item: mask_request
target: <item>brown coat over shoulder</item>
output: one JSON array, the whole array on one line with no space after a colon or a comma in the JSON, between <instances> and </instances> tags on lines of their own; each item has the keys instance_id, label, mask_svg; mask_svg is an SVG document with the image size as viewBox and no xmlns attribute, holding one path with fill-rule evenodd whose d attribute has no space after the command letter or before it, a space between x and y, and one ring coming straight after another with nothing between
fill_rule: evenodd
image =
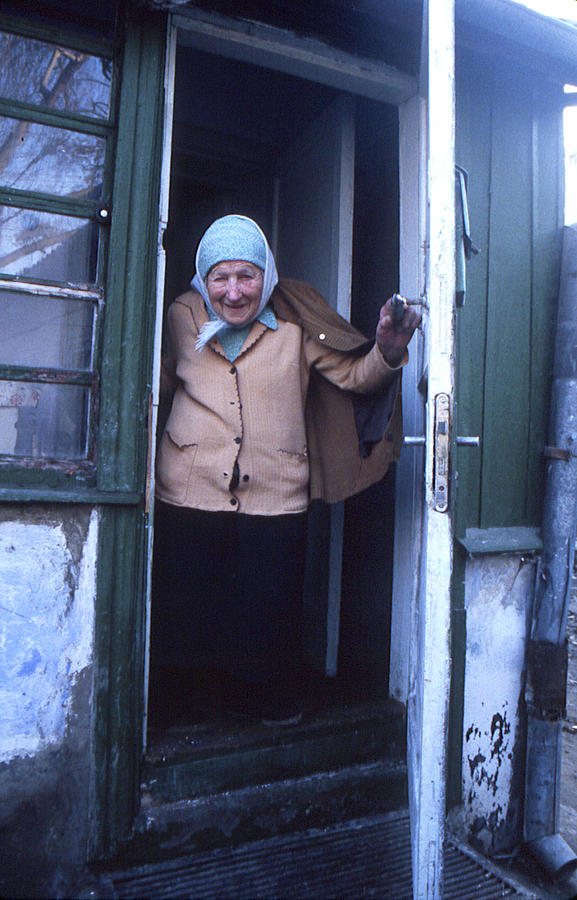
<instances>
[{"instance_id":1,"label":"brown coat over shoulder","mask_svg":"<svg viewBox=\"0 0 577 900\"><path fill-rule=\"evenodd\" d=\"M203 301L194 290L179 297L169 311L172 351L165 368L164 379L176 389L157 461L157 496L169 503L211 510L225 510L267 515L304 511L312 498L337 503L381 479L401 447L400 369L388 368L376 346L337 314L312 286L283 278L273 293L271 301L279 320L277 332L256 321L234 365L227 360L217 339L213 339L200 354L194 348L195 339L207 316ZM392 394L392 413L383 432L360 449L354 406L356 396L382 410L385 393ZM365 409L364 420L371 423L371 413Z\"/></svg>"}]
</instances>

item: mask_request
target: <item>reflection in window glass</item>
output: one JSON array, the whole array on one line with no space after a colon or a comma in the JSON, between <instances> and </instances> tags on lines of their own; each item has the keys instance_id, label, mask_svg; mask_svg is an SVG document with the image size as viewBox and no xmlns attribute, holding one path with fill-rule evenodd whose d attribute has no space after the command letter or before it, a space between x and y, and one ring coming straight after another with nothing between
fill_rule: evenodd
<instances>
[{"instance_id":1,"label":"reflection in window glass","mask_svg":"<svg viewBox=\"0 0 577 900\"><path fill-rule=\"evenodd\" d=\"M46 126L26 121L0 117L0 184L5 187L33 191L38 191L84 199L98 199L101 195L105 145L105 139L95 136L60 128Z\"/></svg>"},{"instance_id":2,"label":"reflection in window glass","mask_svg":"<svg viewBox=\"0 0 577 900\"><path fill-rule=\"evenodd\" d=\"M91 366L93 335L94 307L90 301L31 295L24 292L0 289L0 364L28 366L44 368L59 368L89 370Z\"/></svg>"},{"instance_id":3,"label":"reflection in window glass","mask_svg":"<svg viewBox=\"0 0 577 900\"><path fill-rule=\"evenodd\" d=\"M34 277L73 284L95 284L97 275L98 225L94 221L15 207L0 206L0 272L11 275Z\"/></svg>"},{"instance_id":4,"label":"reflection in window glass","mask_svg":"<svg viewBox=\"0 0 577 900\"><path fill-rule=\"evenodd\" d=\"M17 382L0 380L0 455L35 458L79 460L87 456L87 428L89 404L89 388L78 386Z\"/></svg>"},{"instance_id":5,"label":"reflection in window glass","mask_svg":"<svg viewBox=\"0 0 577 900\"><path fill-rule=\"evenodd\" d=\"M111 91L111 63L107 60L74 50L16 35L0 33L0 95L8 99L50 107L72 113L104 118L109 116Z\"/></svg>"}]
</instances>

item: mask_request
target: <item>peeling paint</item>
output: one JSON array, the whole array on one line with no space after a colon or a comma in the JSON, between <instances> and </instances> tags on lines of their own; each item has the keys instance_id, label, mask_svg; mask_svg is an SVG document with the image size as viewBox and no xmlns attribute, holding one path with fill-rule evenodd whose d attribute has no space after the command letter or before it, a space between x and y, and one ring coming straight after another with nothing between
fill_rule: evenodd
<instances>
[{"instance_id":1,"label":"peeling paint","mask_svg":"<svg viewBox=\"0 0 577 900\"><path fill-rule=\"evenodd\" d=\"M486 761L486 757L483 754L479 753L472 759L469 756L469 766L472 779L475 775L476 770L478 766Z\"/></svg>"},{"instance_id":2,"label":"peeling paint","mask_svg":"<svg viewBox=\"0 0 577 900\"><path fill-rule=\"evenodd\" d=\"M493 717L491 724L491 758L497 758L500 766L502 761L504 754L508 747L508 743L505 739L510 733L510 726L505 715L501 715L500 713L496 713Z\"/></svg>"},{"instance_id":3,"label":"peeling paint","mask_svg":"<svg viewBox=\"0 0 577 900\"><path fill-rule=\"evenodd\" d=\"M463 811L469 838L480 843L485 851L494 851L516 843L522 828L516 791L516 779L524 758L522 718L525 670L525 650L528 633L535 565L520 561L518 555L474 558L467 563L465 594L467 635L463 735Z\"/></svg>"},{"instance_id":4,"label":"peeling paint","mask_svg":"<svg viewBox=\"0 0 577 900\"><path fill-rule=\"evenodd\" d=\"M505 714L495 713L492 718L490 728L482 735L478 729L474 729L477 740L484 746L488 744L489 750L489 758L479 751L474 757L468 756L469 768L472 781L479 786L484 784L494 797L497 793L500 771L505 759L510 759L511 755L507 753L509 743L505 736L510 735L510 727ZM469 795L469 803L474 798L471 789ZM487 762L487 766L481 765Z\"/></svg>"},{"instance_id":5,"label":"peeling paint","mask_svg":"<svg viewBox=\"0 0 577 900\"><path fill-rule=\"evenodd\" d=\"M0 700L3 722L0 737L0 761L31 755L62 740L71 706L72 688L80 673L90 664L92 656L97 534L97 514L94 510L85 527L81 516L58 522L43 516L0 521Z\"/></svg>"}]
</instances>

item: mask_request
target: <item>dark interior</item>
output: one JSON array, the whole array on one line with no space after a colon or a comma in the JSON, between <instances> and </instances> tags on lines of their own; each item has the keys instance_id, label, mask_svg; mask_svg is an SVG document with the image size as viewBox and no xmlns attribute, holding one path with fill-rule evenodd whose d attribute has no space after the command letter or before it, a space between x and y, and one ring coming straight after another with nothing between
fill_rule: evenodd
<instances>
[{"instance_id":1,"label":"dark interior","mask_svg":"<svg viewBox=\"0 0 577 900\"><path fill-rule=\"evenodd\" d=\"M273 219L273 182L277 158L306 127L340 96L331 88L260 67L181 47L177 59L169 221L165 237L167 255L166 306L187 288L194 271L195 246L206 227L217 217L235 211L256 219L269 237ZM387 697L388 687L392 566L394 467L384 481L345 503L341 609L337 678L326 678L314 663L303 691L307 705L319 715L338 717L351 704ZM396 108L358 97L355 101L355 198L354 203L352 321L367 335L373 334L381 304L398 286L398 132ZM228 713L225 697L235 689L215 672L191 675L184 687L181 674L165 689L181 696L180 723L201 728L206 740L217 740L216 734L249 726ZM328 550L324 528L329 509L319 503L314 518L314 553L307 577L321 591L328 578ZM157 655L151 658L151 692L164 690L155 676L163 662ZM157 729L149 734L149 754L158 751L160 736ZM151 706L163 705L163 699L150 693ZM277 257L280 275L299 277L298 273L284 272ZM162 736L163 753L168 753L166 731Z\"/></svg>"}]
</instances>

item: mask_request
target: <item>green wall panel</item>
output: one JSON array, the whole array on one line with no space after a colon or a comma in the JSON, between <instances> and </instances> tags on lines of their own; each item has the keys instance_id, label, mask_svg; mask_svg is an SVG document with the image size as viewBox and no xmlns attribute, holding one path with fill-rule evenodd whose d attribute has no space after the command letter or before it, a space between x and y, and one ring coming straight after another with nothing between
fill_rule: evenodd
<instances>
[{"instance_id":1,"label":"green wall panel","mask_svg":"<svg viewBox=\"0 0 577 900\"><path fill-rule=\"evenodd\" d=\"M484 417L482 386L485 378L485 348L487 321L487 281L490 207L489 203L493 80L491 72L472 70L460 65L457 70L457 87L456 107L457 127L456 160L469 173L468 192L471 233L479 252L467 265L467 287L465 305L457 311L456 354L458 389L456 408L458 434L482 436ZM481 468L483 449L482 445L480 449L457 448L458 491L459 501L456 511L455 529L458 535L466 523L479 522L481 499Z\"/></svg>"},{"instance_id":2,"label":"green wall panel","mask_svg":"<svg viewBox=\"0 0 577 900\"><path fill-rule=\"evenodd\" d=\"M531 115L531 94L524 82L511 76L496 78L493 99L493 118L491 158L490 215L486 356L484 391L485 414L483 431L482 492L480 526L521 524L519 517L524 515L525 465L529 427L531 307L532 130Z\"/></svg>"},{"instance_id":3,"label":"green wall panel","mask_svg":"<svg viewBox=\"0 0 577 900\"><path fill-rule=\"evenodd\" d=\"M459 434L481 435L481 449L460 449L457 454L458 490L455 518L457 536L463 536L466 529L540 524L542 481L542 448L545 440L550 379L552 339L558 281L560 183L562 165L561 116L558 100L561 85L536 82L524 71L489 68L484 61L472 55L457 61L457 162L469 171L469 201L472 236L481 253L468 262L466 302L457 317L457 417Z\"/></svg>"}]
</instances>

